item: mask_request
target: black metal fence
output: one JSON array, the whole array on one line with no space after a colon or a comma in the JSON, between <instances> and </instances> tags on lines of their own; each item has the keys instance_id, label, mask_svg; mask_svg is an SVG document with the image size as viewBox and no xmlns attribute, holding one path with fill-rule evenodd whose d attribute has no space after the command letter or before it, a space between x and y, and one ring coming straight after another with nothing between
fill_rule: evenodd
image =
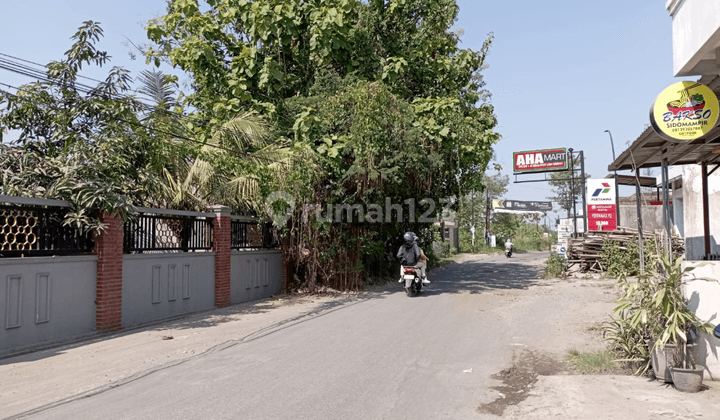
<instances>
[{"instance_id":1,"label":"black metal fence","mask_svg":"<svg viewBox=\"0 0 720 420\"><path fill-rule=\"evenodd\" d=\"M248 227L256 224L253 222L238 220L231 220L231 249L242 249L249 248L253 247L249 245L248 236Z\"/></svg>"},{"instance_id":2,"label":"black metal fence","mask_svg":"<svg viewBox=\"0 0 720 420\"><path fill-rule=\"evenodd\" d=\"M272 225L272 223L263 223L263 248L280 248L280 243L277 228Z\"/></svg>"},{"instance_id":3,"label":"black metal fence","mask_svg":"<svg viewBox=\"0 0 720 420\"><path fill-rule=\"evenodd\" d=\"M9 204L0 206L0 257L67 255L87 254L93 252L94 244L91 234L63 224L69 209L65 207L52 205ZM153 213L140 213L124 222L124 233L123 250L125 254L158 251L174 251L181 252L211 250L213 246L213 217L195 216L162 215ZM280 244L277 238L276 230L271 223L259 224L252 220L231 220L231 249L278 248Z\"/></svg>"},{"instance_id":4,"label":"black metal fence","mask_svg":"<svg viewBox=\"0 0 720 420\"><path fill-rule=\"evenodd\" d=\"M267 248L276 248L280 245L277 239L276 230L271 223L265 223L261 225L254 221L240 220L231 220L231 249L238 249ZM251 228L258 229L258 234L254 239L248 233Z\"/></svg>"},{"instance_id":5,"label":"black metal fence","mask_svg":"<svg viewBox=\"0 0 720 420\"><path fill-rule=\"evenodd\" d=\"M147 251L190 251L211 250L213 237L212 233L213 227L212 219L201 217L137 214L135 218L126 220L124 224L124 253L141 253Z\"/></svg>"},{"instance_id":6,"label":"black metal fence","mask_svg":"<svg viewBox=\"0 0 720 420\"><path fill-rule=\"evenodd\" d=\"M84 254L92 252L94 243L90 234L70 226L62 225L69 209L62 207L52 207L25 205L0 205L0 257L37 256Z\"/></svg>"}]
</instances>

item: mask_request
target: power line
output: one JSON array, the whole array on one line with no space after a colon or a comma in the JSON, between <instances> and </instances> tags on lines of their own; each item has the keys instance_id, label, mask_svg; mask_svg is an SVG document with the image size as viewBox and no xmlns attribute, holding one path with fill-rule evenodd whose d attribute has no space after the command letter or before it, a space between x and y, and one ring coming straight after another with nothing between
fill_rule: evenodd
<instances>
[{"instance_id":1,"label":"power line","mask_svg":"<svg viewBox=\"0 0 720 420\"><path fill-rule=\"evenodd\" d=\"M39 81L57 86L63 86L46 75L45 70L47 67L35 62L6 54L0 52L0 55L11 59L0 58L0 69L30 77ZM130 95L113 94L108 92L102 92L111 99L119 99L130 98L142 109L149 112L158 112L175 118L179 121L181 117L198 121L205 125L209 125L209 121L205 118L189 115L182 116L175 113L143 102L134 96ZM234 151L187 137L124 120L118 119L129 124L134 124L143 128L167 135L170 135L179 139L223 150L230 153L234 153ZM73 84L79 92L92 95L96 88L76 82ZM17 60L43 68L43 71L12 61ZM105 83L99 80L75 74L76 76L95 81L99 83ZM20 88L3 83L1 84L16 90L20 90ZM18 96L8 92L6 93L16 97ZM223 124L215 124L219 127ZM268 160L272 162L277 161Z\"/></svg>"},{"instance_id":2,"label":"power line","mask_svg":"<svg viewBox=\"0 0 720 420\"><path fill-rule=\"evenodd\" d=\"M0 58L0 63L6 62L11 68L0 65L0 69L2 69L20 74L43 82L60 86L60 83L47 77L46 72L47 66L28 60L6 54L0 52L0 55L16 60L35 65L43 68L43 70L33 69L18 63L14 63L10 60ZM146 111L153 112L159 112L179 119L180 115L171 111L166 110L150 104L146 104L137 98L131 95L114 94L119 99L127 97L131 97ZM80 87L76 89L83 93L90 94L97 89L90 86L75 82L73 86ZM183 115L184 118L197 121L205 125L211 124L206 118L190 115ZM76 76L101 83L106 82L76 74ZM256 92L257 95L262 96L270 100L274 99L260 92ZM290 122L293 120L282 115L277 116ZM113 94L105 93L112 99ZM217 127L223 124L216 124ZM27 74L28 71L33 74Z\"/></svg>"},{"instance_id":3,"label":"power line","mask_svg":"<svg viewBox=\"0 0 720 420\"><path fill-rule=\"evenodd\" d=\"M146 126L142 124L117 117L116 118L120 121L133 125L140 128L171 136L178 139L195 143L204 146L216 148L227 152L234 155L237 152L218 145L211 144L198 140L155 128ZM255 156L255 158L262 160L266 162L275 163L280 161ZM22 98L10 92L0 90L0 91L19 99L30 100L26 98ZM0 82L3 85L13 89L19 90L19 88L5 83Z\"/></svg>"},{"instance_id":4,"label":"power line","mask_svg":"<svg viewBox=\"0 0 720 420\"><path fill-rule=\"evenodd\" d=\"M45 74L47 67L38 63L13 56L0 52L0 55L10 58L38 66L43 68L43 70L34 69L17 63L12 63L11 59L5 61L15 66L21 66L26 68L34 73L33 75L26 74L15 69L4 68L5 70L18 73L47 83L58 85L60 84L49 78ZM162 109L150 104L146 104L135 98L136 101L144 106L146 110L152 110L170 115L175 117L179 117L176 113ZM93 87L76 82L75 85L83 88L77 90L88 94L95 90ZM201 117L190 115L184 115L184 117L198 121L204 124L209 124L208 120ZM76 76L101 83L106 82L76 74ZM273 98L261 92L256 92L255 94L266 98L272 100ZM130 96L117 94L119 98ZM278 115L278 117L283 118L283 116ZM285 119L291 122L291 119ZM4 59L0 59L0 63ZM219 126L222 124L216 124Z\"/></svg>"},{"instance_id":5,"label":"power line","mask_svg":"<svg viewBox=\"0 0 720 420\"><path fill-rule=\"evenodd\" d=\"M0 55L13 59L38 66L43 68L46 69L47 65L40 64L35 62L17 57L11 56L11 55L0 52ZM90 80L100 83L102 83L102 81L92 78L80 75L76 75L79 77Z\"/></svg>"},{"instance_id":6,"label":"power line","mask_svg":"<svg viewBox=\"0 0 720 420\"><path fill-rule=\"evenodd\" d=\"M19 65L8 60L0 58L0 69L12 72L35 79L41 82L58 86L61 86L61 84L41 73L37 70L29 68L25 69L26 66ZM159 112L177 118L181 117L177 114L143 102L137 98L131 95L126 95L106 93L111 99L131 98L144 110L150 112ZM97 89L77 82L73 84L80 93L91 94ZM198 116L185 115L184 117L198 121L207 124L207 120ZM16 86L12 88L19 90Z\"/></svg>"}]
</instances>

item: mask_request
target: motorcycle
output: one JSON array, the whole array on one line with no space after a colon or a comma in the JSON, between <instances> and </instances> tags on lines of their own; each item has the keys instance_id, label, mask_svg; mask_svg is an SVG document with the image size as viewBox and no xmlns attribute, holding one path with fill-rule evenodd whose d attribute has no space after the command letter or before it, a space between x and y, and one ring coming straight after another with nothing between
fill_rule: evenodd
<instances>
[{"instance_id":1,"label":"motorcycle","mask_svg":"<svg viewBox=\"0 0 720 420\"><path fill-rule=\"evenodd\" d=\"M420 294L423 285L418 271L415 267L409 266L403 266L403 281L404 288L408 296L411 297Z\"/></svg>"},{"instance_id":2,"label":"motorcycle","mask_svg":"<svg viewBox=\"0 0 720 420\"><path fill-rule=\"evenodd\" d=\"M506 248L505 252L505 256L508 258L510 258L512 254L512 248Z\"/></svg>"}]
</instances>

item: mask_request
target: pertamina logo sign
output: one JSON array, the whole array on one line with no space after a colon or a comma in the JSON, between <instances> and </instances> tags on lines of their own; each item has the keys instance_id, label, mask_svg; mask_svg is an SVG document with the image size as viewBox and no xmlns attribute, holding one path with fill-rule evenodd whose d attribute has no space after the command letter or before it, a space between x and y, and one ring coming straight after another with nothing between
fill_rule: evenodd
<instances>
[{"instance_id":1,"label":"pertamina logo sign","mask_svg":"<svg viewBox=\"0 0 720 420\"><path fill-rule=\"evenodd\" d=\"M568 168L566 148L557 148L555 149L549 149L528 151L516 152L513 153L514 173L531 172L537 172L559 170L564 170Z\"/></svg>"},{"instance_id":2,"label":"pertamina logo sign","mask_svg":"<svg viewBox=\"0 0 720 420\"><path fill-rule=\"evenodd\" d=\"M597 197L601 194L608 194L610 191L610 184L608 183L602 183L602 188L600 188L596 189L594 193L593 192L592 197ZM609 198L610 200L613 198Z\"/></svg>"},{"instance_id":3,"label":"pertamina logo sign","mask_svg":"<svg viewBox=\"0 0 720 420\"><path fill-rule=\"evenodd\" d=\"M591 231L609 231L617 229L615 186L615 179L587 179L587 205L588 229Z\"/></svg>"},{"instance_id":4,"label":"pertamina logo sign","mask_svg":"<svg viewBox=\"0 0 720 420\"><path fill-rule=\"evenodd\" d=\"M708 133L717 123L720 106L717 98L713 91L703 84L691 82L679 82L670 86L661 92L655 100L651 108L650 119L654 130L661 136L671 141L690 141L701 137Z\"/></svg>"}]
</instances>

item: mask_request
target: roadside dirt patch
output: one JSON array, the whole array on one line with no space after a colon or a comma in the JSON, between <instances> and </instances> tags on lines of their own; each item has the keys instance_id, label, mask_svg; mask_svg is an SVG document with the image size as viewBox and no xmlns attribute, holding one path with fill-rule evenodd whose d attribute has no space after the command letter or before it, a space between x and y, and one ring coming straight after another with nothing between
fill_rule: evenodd
<instances>
[{"instance_id":1,"label":"roadside dirt patch","mask_svg":"<svg viewBox=\"0 0 720 420\"><path fill-rule=\"evenodd\" d=\"M500 393L494 401L478 406L478 412L502 416L506 408L519 404L527 398L531 389L538 382L538 376L551 376L566 372L567 366L564 361L558 360L546 353L527 349L522 349L513 353L513 366L503 370L491 377L494 379L501 380L503 385L490 387Z\"/></svg>"}]
</instances>

